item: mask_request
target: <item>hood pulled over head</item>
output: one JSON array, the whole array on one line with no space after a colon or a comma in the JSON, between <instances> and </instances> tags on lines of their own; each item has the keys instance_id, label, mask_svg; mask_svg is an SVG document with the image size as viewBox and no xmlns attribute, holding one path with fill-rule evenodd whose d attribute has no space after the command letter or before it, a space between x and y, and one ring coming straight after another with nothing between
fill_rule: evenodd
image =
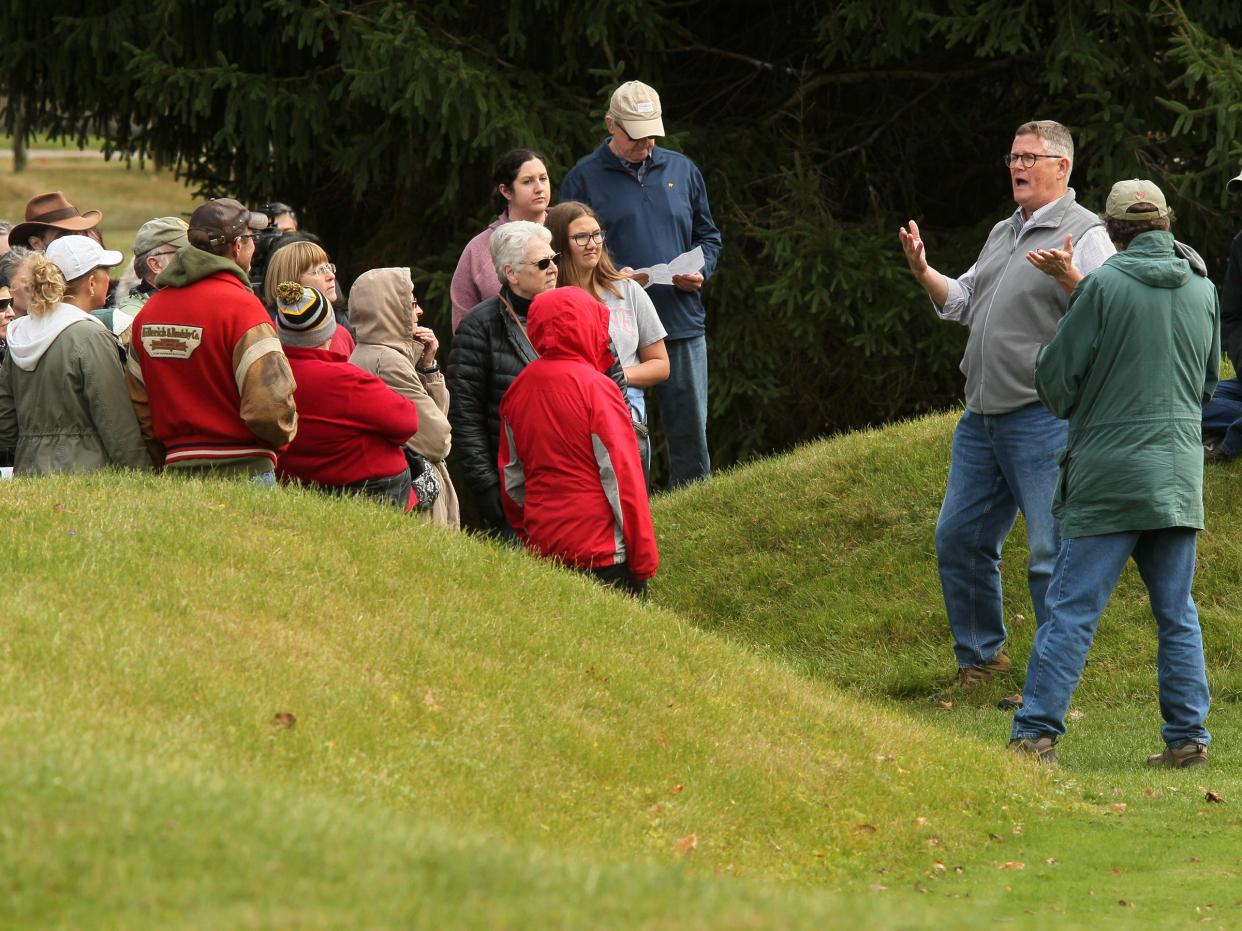
<instances>
[{"instance_id":1,"label":"hood pulled over head","mask_svg":"<svg viewBox=\"0 0 1242 931\"><path fill-rule=\"evenodd\" d=\"M610 317L607 308L597 299L582 289L574 286L565 286L541 293L532 301L527 321L528 334L533 347L543 358L581 361L601 372L606 372L613 362L608 326Z\"/></svg>"},{"instance_id":2,"label":"hood pulled over head","mask_svg":"<svg viewBox=\"0 0 1242 931\"><path fill-rule=\"evenodd\" d=\"M413 285L410 269L401 267L369 269L355 281L349 295L349 320L355 331L355 338L359 344L378 344L400 349L408 348L413 339L414 313L411 303Z\"/></svg>"}]
</instances>

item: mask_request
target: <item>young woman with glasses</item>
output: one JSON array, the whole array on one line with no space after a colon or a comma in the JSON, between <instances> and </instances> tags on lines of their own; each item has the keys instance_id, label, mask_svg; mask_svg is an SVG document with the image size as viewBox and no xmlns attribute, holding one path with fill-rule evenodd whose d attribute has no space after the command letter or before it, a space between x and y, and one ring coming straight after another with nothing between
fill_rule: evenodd
<instances>
[{"instance_id":1,"label":"young woman with glasses","mask_svg":"<svg viewBox=\"0 0 1242 931\"><path fill-rule=\"evenodd\" d=\"M547 223L552 235L552 248L561 254L558 284L579 286L609 307L610 334L628 382L631 407L642 423L646 423L644 389L669 378L669 361L664 342L666 332L648 295L637 282L617 271L605 246L606 234L593 210L584 203L568 201L549 209Z\"/></svg>"}]
</instances>

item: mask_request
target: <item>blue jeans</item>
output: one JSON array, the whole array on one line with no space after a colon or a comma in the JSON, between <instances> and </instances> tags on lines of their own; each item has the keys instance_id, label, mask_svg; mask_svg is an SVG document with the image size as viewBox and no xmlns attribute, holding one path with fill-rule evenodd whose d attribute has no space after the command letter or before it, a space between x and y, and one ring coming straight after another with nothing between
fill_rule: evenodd
<instances>
[{"instance_id":1,"label":"blue jeans","mask_svg":"<svg viewBox=\"0 0 1242 931\"><path fill-rule=\"evenodd\" d=\"M653 387L667 443L669 456L669 488L711 477L711 469L706 430L708 408L707 399L708 373L705 335L682 339L667 339L665 343L670 363L670 377Z\"/></svg>"},{"instance_id":2,"label":"blue jeans","mask_svg":"<svg viewBox=\"0 0 1242 931\"><path fill-rule=\"evenodd\" d=\"M1235 379L1227 379L1219 382L1211 399L1203 408L1202 428L1204 432L1223 434L1220 450L1226 457L1233 458L1242 453L1242 381Z\"/></svg>"},{"instance_id":3,"label":"blue jeans","mask_svg":"<svg viewBox=\"0 0 1242 931\"><path fill-rule=\"evenodd\" d=\"M957 661L960 667L983 666L1000 652L1006 641L1000 567L1002 547L1021 509L1026 521L1029 552L1028 581L1037 626L1046 618L1045 596L1060 543L1059 525L1050 512L1058 477L1057 455L1066 445L1067 423L1054 417L1042 404L1033 404L1000 416L965 412L956 428L947 487L935 533L939 573Z\"/></svg>"},{"instance_id":4,"label":"blue jeans","mask_svg":"<svg viewBox=\"0 0 1242 931\"><path fill-rule=\"evenodd\" d=\"M1207 745L1211 738L1204 725L1210 703L1197 610L1191 594L1196 548L1196 531L1184 527L1070 538L1062 542L1048 596L1049 619L1036 633L1023 693L1024 706L1014 717L1012 737L1060 736L1065 733L1064 719L1083 668L1101 614L1129 557L1134 559L1146 587L1158 629L1157 666L1163 740L1171 746L1190 739Z\"/></svg>"}]
</instances>

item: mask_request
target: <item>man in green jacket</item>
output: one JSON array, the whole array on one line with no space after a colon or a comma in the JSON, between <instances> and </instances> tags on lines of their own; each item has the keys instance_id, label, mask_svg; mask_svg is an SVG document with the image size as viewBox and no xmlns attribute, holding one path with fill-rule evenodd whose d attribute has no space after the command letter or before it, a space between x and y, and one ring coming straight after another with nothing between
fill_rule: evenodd
<instances>
[{"instance_id":1,"label":"man in green jacket","mask_svg":"<svg viewBox=\"0 0 1242 931\"><path fill-rule=\"evenodd\" d=\"M1204 725L1210 702L1198 615L1191 593L1198 530L1203 529L1201 411L1219 379L1220 313L1217 292L1194 252L1175 245L1170 229L1172 214L1161 191L1149 181L1118 181L1108 198L1104 220L1119 252L1076 286L1056 335L1040 354L1035 378L1039 396L1055 415L1070 421L1052 510L1061 522L1062 542L1048 591L1047 621L1036 633L1023 694L1025 703L1014 719L1009 748L1050 763L1101 614L1128 559L1134 559L1148 591L1159 631L1158 674L1165 751L1147 758L1150 765L1180 767L1204 764L1210 736Z\"/></svg>"}]
</instances>

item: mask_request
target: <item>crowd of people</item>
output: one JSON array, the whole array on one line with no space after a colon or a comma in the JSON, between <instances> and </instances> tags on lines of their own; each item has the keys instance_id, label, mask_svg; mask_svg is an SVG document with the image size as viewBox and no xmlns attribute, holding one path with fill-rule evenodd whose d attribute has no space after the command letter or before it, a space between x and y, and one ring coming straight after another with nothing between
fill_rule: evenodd
<instances>
[{"instance_id":1,"label":"crowd of people","mask_svg":"<svg viewBox=\"0 0 1242 931\"><path fill-rule=\"evenodd\" d=\"M211 199L188 217L153 217L135 236L131 283L111 280L123 256L103 246L99 210L80 213L59 191L32 198L22 223L0 227L9 247L0 261L0 447L17 474L73 472L110 466L241 477L267 486L296 482L332 493L366 495L454 530L462 519L450 458L481 529L639 596L659 566L649 506L647 402L657 404L668 445L671 486L710 477L706 430L707 367L702 292L722 250L701 174L687 157L655 145L664 132L659 96L633 80L615 89L604 121L607 137L567 173L556 204L544 158L529 148L516 148L499 157L492 175L500 214L465 245L451 285L453 348L442 372L438 336L425 325L409 267L369 269L344 294L329 255L286 203L253 212L232 198ZM1010 669L1000 578L1001 549L1020 512L1026 520L1029 586L1037 627L1023 691L1000 702L1014 712L1009 748L1051 763L1100 617L1128 559L1137 563L1159 628L1158 678L1165 748L1147 762L1172 768L1207 762L1209 693L1193 587L1197 531L1203 528L1202 464L1242 454L1242 382L1219 382L1220 348L1242 365L1242 234L1234 241L1222 304L1199 255L1172 236L1173 213L1158 186L1146 180L1117 181L1099 214L1081 205L1069 183L1075 157L1072 136L1062 124L1045 120L1021 124L1004 159L1017 209L993 227L975 263L957 278L935 270L914 220L898 233L906 261L940 317L966 326L965 409L957 425L934 545L958 670L947 696L967 696Z\"/></svg>"},{"instance_id":2,"label":"crowd of people","mask_svg":"<svg viewBox=\"0 0 1242 931\"><path fill-rule=\"evenodd\" d=\"M233 198L210 199L188 217L152 217L134 237L132 270L113 280L123 255L104 246L100 210L80 211L59 191L30 199L22 223L0 226L0 464L20 476L116 467L239 478L270 487L296 482L331 494L368 496L453 530L462 526L462 510L448 465L452 456L481 529L639 596L657 570L658 554L648 501L650 465L646 389L652 388L667 432L671 486L708 478L703 288L721 248L701 174L688 158L655 145L664 132L660 96L647 85L632 80L615 89L604 119L608 137L564 178L562 203L556 204L544 158L526 147L503 153L493 171L500 216L466 244L451 285L453 348L442 372L438 336L425 325L409 267L375 268L361 273L346 294L320 239L300 229L296 210L281 201L253 211ZM681 258L680 274L661 276L657 269ZM685 255L703 256L694 272L684 269Z\"/></svg>"}]
</instances>

